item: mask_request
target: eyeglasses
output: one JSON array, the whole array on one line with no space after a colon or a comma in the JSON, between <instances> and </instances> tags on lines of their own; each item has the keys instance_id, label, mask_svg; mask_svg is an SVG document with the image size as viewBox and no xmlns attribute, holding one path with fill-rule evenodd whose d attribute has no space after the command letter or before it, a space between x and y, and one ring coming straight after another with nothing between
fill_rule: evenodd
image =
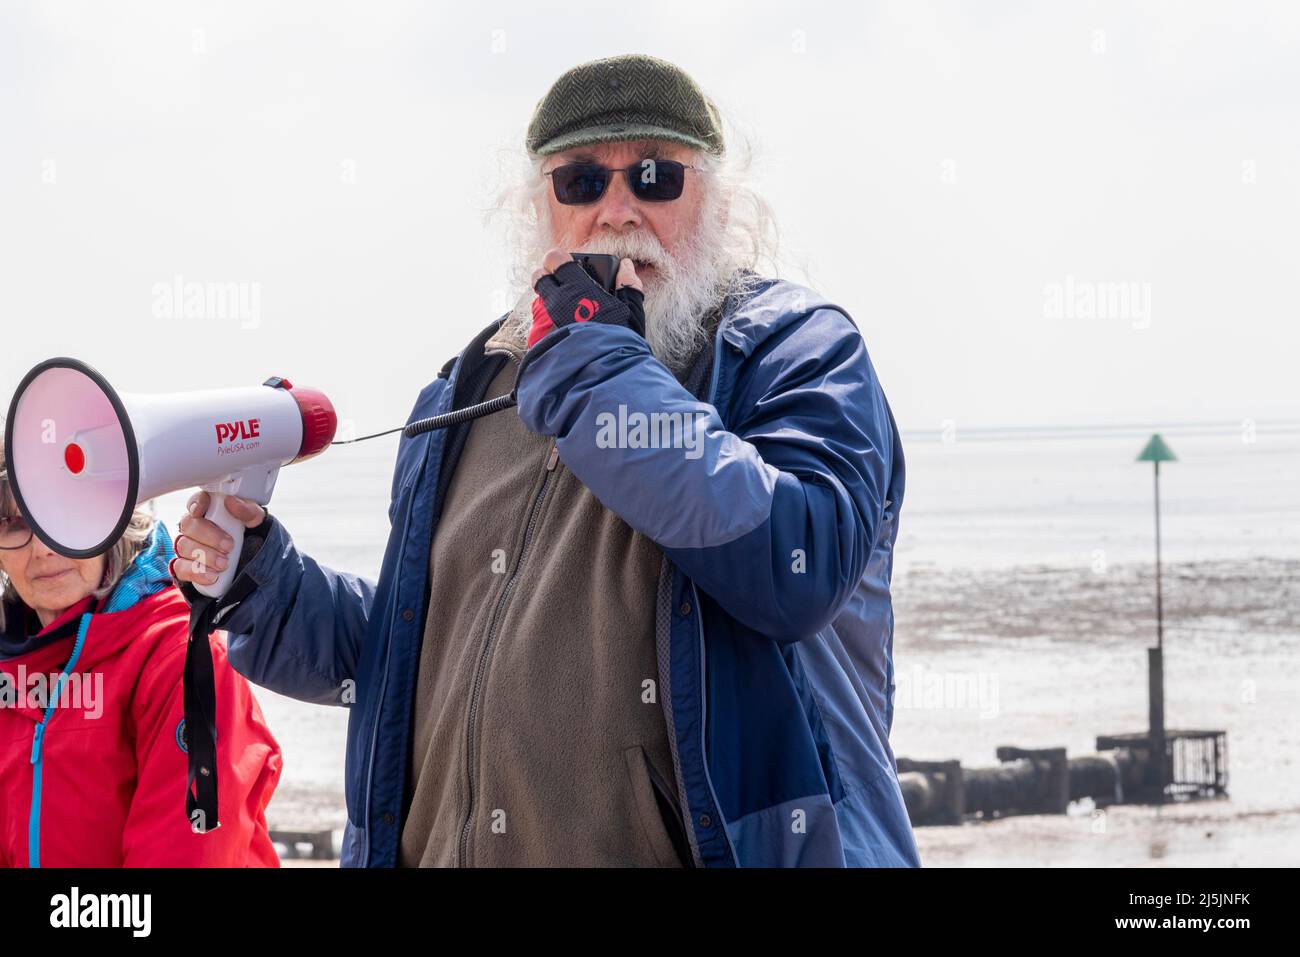
<instances>
[{"instance_id":1,"label":"eyeglasses","mask_svg":"<svg viewBox=\"0 0 1300 957\"><path fill-rule=\"evenodd\" d=\"M15 550L23 548L32 540L33 534L32 530L25 520L20 516L0 517L0 550Z\"/></svg>"},{"instance_id":2,"label":"eyeglasses","mask_svg":"<svg viewBox=\"0 0 1300 957\"><path fill-rule=\"evenodd\" d=\"M573 163L560 166L543 175L550 176L557 201L565 205L584 205L596 202L603 196L613 175L619 172L625 173L630 191L637 199L655 202L671 201L680 197L684 189L685 170L698 168L674 161L646 158L621 169L605 167L594 163Z\"/></svg>"}]
</instances>

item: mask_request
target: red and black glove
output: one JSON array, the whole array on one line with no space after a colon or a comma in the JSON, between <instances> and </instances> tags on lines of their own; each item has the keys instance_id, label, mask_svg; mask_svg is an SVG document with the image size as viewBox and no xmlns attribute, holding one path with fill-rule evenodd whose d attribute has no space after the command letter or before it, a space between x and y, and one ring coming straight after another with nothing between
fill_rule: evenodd
<instances>
[{"instance_id":1,"label":"red and black glove","mask_svg":"<svg viewBox=\"0 0 1300 957\"><path fill-rule=\"evenodd\" d=\"M603 289L577 261L562 263L554 272L543 275L534 286L537 295L532 306L534 320L528 339L530 355L535 344L553 330L577 323L591 321L624 326L645 337L644 294L631 286L624 286L611 293Z\"/></svg>"},{"instance_id":2,"label":"red and black glove","mask_svg":"<svg viewBox=\"0 0 1300 957\"><path fill-rule=\"evenodd\" d=\"M534 320L528 338L528 350L519 366L514 393L517 399L518 385L530 364L568 335L568 331L555 335L548 334L585 322L596 322L623 326L645 338L644 296L641 290L626 284L612 293L607 291L576 261L570 260L538 279L534 287L537 294L532 306Z\"/></svg>"}]
</instances>

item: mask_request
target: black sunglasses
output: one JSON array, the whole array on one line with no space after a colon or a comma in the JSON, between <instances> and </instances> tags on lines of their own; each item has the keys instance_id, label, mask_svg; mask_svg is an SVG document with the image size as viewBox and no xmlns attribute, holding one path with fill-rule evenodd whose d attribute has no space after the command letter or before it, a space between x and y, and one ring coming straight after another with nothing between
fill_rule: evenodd
<instances>
[{"instance_id":1,"label":"black sunglasses","mask_svg":"<svg viewBox=\"0 0 1300 957\"><path fill-rule=\"evenodd\" d=\"M604 195L613 174L622 172L626 174L629 189L637 199L655 202L671 201L680 197L683 191L686 170L696 168L676 161L645 158L622 169L609 168L593 163L575 163L562 165L545 174L551 178L557 202L566 205L586 205L597 201Z\"/></svg>"}]
</instances>

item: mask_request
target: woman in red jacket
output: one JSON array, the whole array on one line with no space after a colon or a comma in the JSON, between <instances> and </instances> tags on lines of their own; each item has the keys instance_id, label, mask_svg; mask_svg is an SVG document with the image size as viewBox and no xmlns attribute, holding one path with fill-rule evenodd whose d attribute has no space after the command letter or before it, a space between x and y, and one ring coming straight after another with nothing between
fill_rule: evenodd
<instances>
[{"instance_id":1,"label":"woman in red jacket","mask_svg":"<svg viewBox=\"0 0 1300 957\"><path fill-rule=\"evenodd\" d=\"M187 763L182 684L190 608L170 578L171 535L148 514L137 511L121 541L105 555L79 561L58 555L33 536L11 497L0 451L0 799L0 866L93 867L146 866L279 866L264 815L281 772L281 754L246 681L229 667L223 642L210 636L216 677L218 785L221 826L206 834L194 833L185 814Z\"/></svg>"}]
</instances>

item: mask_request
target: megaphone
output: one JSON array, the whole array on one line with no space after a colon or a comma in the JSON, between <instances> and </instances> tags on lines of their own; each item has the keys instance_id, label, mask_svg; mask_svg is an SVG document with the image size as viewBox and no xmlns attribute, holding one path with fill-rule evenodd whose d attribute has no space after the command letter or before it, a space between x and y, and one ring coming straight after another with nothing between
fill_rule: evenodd
<instances>
[{"instance_id":1,"label":"megaphone","mask_svg":"<svg viewBox=\"0 0 1300 957\"><path fill-rule=\"evenodd\" d=\"M120 538L139 503L163 494L195 486L206 489L211 499L206 516L233 538L228 564L212 585L195 585L203 596L192 603L183 684L188 773L185 807L193 831L204 834L219 827L214 669L208 637L222 597L231 589L246 528L225 509L225 496L233 494L267 505L282 466L312 457L331 445L338 421L330 401L319 391L294 387L286 379L273 377L260 386L159 395L118 394L100 373L76 359L56 358L40 363L23 378L10 403L5 438L9 486L20 511L36 535L54 551L72 558L94 557L112 547Z\"/></svg>"},{"instance_id":2,"label":"megaphone","mask_svg":"<svg viewBox=\"0 0 1300 957\"><path fill-rule=\"evenodd\" d=\"M224 595L232 582L243 543L244 525L226 511L225 496L233 494L265 505L269 502L281 467L319 454L332 442L338 421L329 399L317 390L297 387L277 376L258 386L155 395L118 394L100 373L74 358L50 358L26 374L11 400L5 434L5 451L13 498L35 534L56 553L80 559L103 553L119 540L139 503L166 493L197 486L211 493L207 516L234 539L227 566L213 585L195 587L213 599Z\"/></svg>"}]
</instances>

